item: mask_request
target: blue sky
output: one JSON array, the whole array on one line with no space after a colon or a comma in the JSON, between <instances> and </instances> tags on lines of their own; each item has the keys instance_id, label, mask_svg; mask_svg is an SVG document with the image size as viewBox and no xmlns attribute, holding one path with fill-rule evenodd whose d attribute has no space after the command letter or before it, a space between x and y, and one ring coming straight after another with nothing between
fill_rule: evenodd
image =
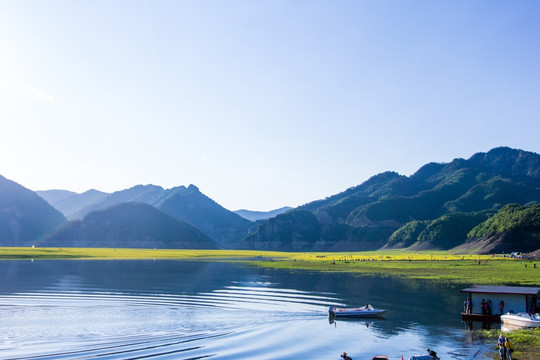
<instances>
[{"instance_id":1,"label":"blue sky","mask_svg":"<svg viewBox=\"0 0 540 360\"><path fill-rule=\"evenodd\" d=\"M359 184L377 173L392 170L408 176L427 162L446 162L503 145L540 153L540 2L534 1L202 1L53 1L1 0L0 11L0 174L33 190L60 189L82 192L91 188L111 192L140 184L155 184L166 188L192 184L227 209L269 210L283 206L295 206L329 196Z\"/></svg>"}]
</instances>

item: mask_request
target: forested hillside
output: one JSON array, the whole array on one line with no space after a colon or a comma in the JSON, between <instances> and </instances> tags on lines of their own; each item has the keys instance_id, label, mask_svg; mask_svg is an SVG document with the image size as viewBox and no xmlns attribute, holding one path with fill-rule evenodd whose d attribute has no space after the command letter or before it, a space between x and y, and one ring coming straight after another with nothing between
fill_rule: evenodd
<instances>
[{"instance_id":1,"label":"forested hillside","mask_svg":"<svg viewBox=\"0 0 540 360\"><path fill-rule=\"evenodd\" d=\"M396 248L409 247L413 249L450 249L465 242L470 231L506 205L512 203L522 205L540 203L540 156L535 153L503 147L474 155L469 159L456 159L449 163L431 163L422 167L414 174L408 177L392 172L387 172L376 175L360 185L324 199L307 204L280 216L279 222L270 220L259 225L256 231L243 241L242 247L250 249L262 247L275 250L291 248L300 236L303 250L325 250L345 248L349 250L374 250L384 246ZM320 230L290 236L289 228L302 229L307 227ZM309 211L313 217L302 216L309 221L304 223L296 213L298 211Z\"/></svg>"},{"instance_id":2,"label":"forested hillside","mask_svg":"<svg viewBox=\"0 0 540 360\"><path fill-rule=\"evenodd\" d=\"M463 244L456 248L460 252L508 253L517 251L524 252L531 252L540 249L540 204L536 204L531 206L522 206L514 204L510 204L505 206L494 215L472 229L468 234L468 240Z\"/></svg>"},{"instance_id":3,"label":"forested hillside","mask_svg":"<svg viewBox=\"0 0 540 360\"><path fill-rule=\"evenodd\" d=\"M39 246L70 247L98 247L184 249L212 249L217 248L216 244L209 238L198 230L185 222L172 218L150 205L139 203L124 203L90 213L82 220L76 220L68 223L57 231L39 242Z\"/></svg>"}]
</instances>

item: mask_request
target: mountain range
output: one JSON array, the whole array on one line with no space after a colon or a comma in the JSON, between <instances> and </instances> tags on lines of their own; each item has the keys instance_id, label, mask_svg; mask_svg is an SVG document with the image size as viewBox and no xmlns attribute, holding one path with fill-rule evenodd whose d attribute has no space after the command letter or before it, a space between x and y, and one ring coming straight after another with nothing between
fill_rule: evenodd
<instances>
[{"instance_id":1,"label":"mountain range","mask_svg":"<svg viewBox=\"0 0 540 360\"><path fill-rule=\"evenodd\" d=\"M503 147L493 149L487 153L477 153L469 159L456 159L449 163L428 163L409 177L392 172L387 172L376 175L359 185L327 198L309 203L259 224L257 230L246 237L240 247L246 249L256 249L302 251L317 251L376 250L384 247L420 249L452 249L468 240L469 231L475 226L486 220L507 204L531 205L540 202L540 156L536 153ZM540 249L540 242L532 246Z\"/></svg>"},{"instance_id":2,"label":"mountain range","mask_svg":"<svg viewBox=\"0 0 540 360\"><path fill-rule=\"evenodd\" d=\"M467 252L516 251L532 251L540 248L540 224L536 220L540 215L540 158L539 154L500 146L485 153L478 153L467 159L456 159L448 163L428 163L410 177L391 172L377 174L361 184L334 195L293 208L282 208L271 212L229 211L202 193L193 185L165 189L154 185L141 185L109 194L93 190L80 194L62 190L53 190L34 192L0 176L0 246L26 246L36 244L44 246L86 246L198 248L232 248L262 250L312 251L356 251L386 248L431 249L454 249ZM509 225L521 223L518 228Z\"/></svg>"},{"instance_id":3,"label":"mountain range","mask_svg":"<svg viewBox=\"0 0 540 360\"><path fill-rule=\"evenodd\" d=\"M51 234L36 242L37 246L42 245L60 247L106 247L129 248L192 249L213 249L218 248L217 244L197 229L184 221L177 220L148 204L129 202L125 202L100 211L91 212L82 220L76 220L69 222Z\"/></svg>"},{"instance_id":4,"label":"mountain range","mask_svg":"<svg viewBox=\"0 0 540 360\"><path fill-rule=\"evenodd\" d=\"M224 208L200 192L198 188L193 185L164 189L160 186L150 185L138 185L131 188L109 194L93 190L88 191L81 194L73 193L69 194L59 190L41 191L37 193L55 207L64 213L67 218L73 220L82 220L90 213L104 210L123 203L141 203L150 205L177 220L182 220L198 229L222 247L234 247L243 237L251 225L250 221Z\"/></svg>"}]
</instances>

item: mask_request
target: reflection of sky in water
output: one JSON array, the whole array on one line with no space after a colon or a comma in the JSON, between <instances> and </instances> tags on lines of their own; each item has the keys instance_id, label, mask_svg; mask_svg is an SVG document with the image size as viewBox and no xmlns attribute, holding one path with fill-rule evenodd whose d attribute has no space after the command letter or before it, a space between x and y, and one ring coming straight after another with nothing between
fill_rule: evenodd
<instances>
[{"instance_id":1,"label":"reflection of sky in water","mask_svg":"<svg viewBox=\"0 0 540 360\"><path fill-rule=\"evenodd\" d=\"M376 354L386 354L394 359L425 352L426 347L434 348L445 359L470 358L478 350L478 344L471 343L460 320L462 300L458 287L448 286L439 287L433 282L354 276L342 274L321 274L259 269L223 263L164 261L52 261L22 262L0 261L0 272L3 278L0 288L0 350L3 358L33 356L40 358L139 358L143 357L181 359L210 357L221 359L287 359L292 358L333 359L346 350L353 358L370 358ZM358 306L368 303L387 310L383 319L340 319L331 322L326 311L331 304Z\"/></svg>"}]
</instances>

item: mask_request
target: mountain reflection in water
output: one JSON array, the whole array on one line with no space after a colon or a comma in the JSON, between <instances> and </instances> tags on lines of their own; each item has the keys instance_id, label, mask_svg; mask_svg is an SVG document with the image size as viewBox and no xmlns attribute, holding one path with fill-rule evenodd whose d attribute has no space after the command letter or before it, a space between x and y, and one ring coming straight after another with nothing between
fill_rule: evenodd
<instances>
[{"instance_id":1,"label":"mountain reflection in water","mask_svg":"<svg viewBox=\"0 0 540 360\"><path fill-rule=\"evenodd\" d=\"M232 263L175 261L89 261L42 261L0 261L0 358L5 359L91 359L200 359L204 358L227 359L339 359L344 350L355 359L368 359L377 354L386 354L395 359L425 352L426 347L434 348L443 359L471 358L481 344L473 343L466 335L465 327L459 319L463 300L458 287L435 282L394 278L262 269ZM361 306L367 303L387 310L382 319L332 320L328 318L328 305Z\"/></svg>"}]
</instances>

